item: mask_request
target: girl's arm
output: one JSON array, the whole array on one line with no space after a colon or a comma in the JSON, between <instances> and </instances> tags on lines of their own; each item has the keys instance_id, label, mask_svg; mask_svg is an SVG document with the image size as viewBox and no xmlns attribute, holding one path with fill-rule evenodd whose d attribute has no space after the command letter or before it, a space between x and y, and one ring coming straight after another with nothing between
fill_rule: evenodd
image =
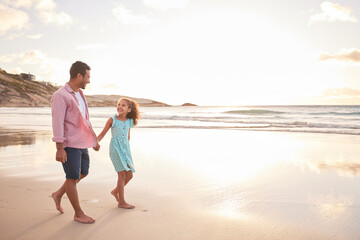
<instances>
[{"instance_id":1,"label":"girl's arm","mask_svg":"<svg viewBox=\"0 0 360 240\"><path fill-rule=\"evenodd\" d=\"M130 142L130 129L131 129L130 127L128 134L128 139Z\"/></svg>"},{"instance_id":2,"label":"girl's arm","mask_svg":"<svg viewBox=\"0 0 360 240\"><path fill-rule=\"evenodd\" d=\"M100 142L106 134L111 127L113 122L113 119L111 118L109 118L105 125L104 129L102 131L97 137L98 142Z\"/></svg>"}]
</instances>

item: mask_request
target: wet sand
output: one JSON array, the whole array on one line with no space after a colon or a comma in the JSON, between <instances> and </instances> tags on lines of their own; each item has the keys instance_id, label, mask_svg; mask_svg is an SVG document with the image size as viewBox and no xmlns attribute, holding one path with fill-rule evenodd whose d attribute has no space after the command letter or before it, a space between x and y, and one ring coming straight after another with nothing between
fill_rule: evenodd
<instances>
[{"instance_id":1,"label":"wet sand","mask_svg":"<svg viewBox=\"0 0 360 240\"><path fill-rule=\"evenodd\" d=\"M86 225L73 221L73 211L67 197L62 200L65 214L59 214L50 195L65 181L61 165L54 160L55 147L51 140L51 132L47 130L10 130L0 127L0 215L0 239L67 239L75 237L79 239L264 239L358 239L359 234L360 204L359 176L360 166L360 144L357 136L320 134L236 131L232 130L186 129L132 129L131 148L136 170L134 177L125 190L127 201L137 207L133 210L118 209L110 192L116 183L116 175L108 155L109 134L104 138L100 152L90 150L91 162L90 174L78 186L81 204L85 212L96 219L96 224ZM96 129L97 134L102 130Z\"/></svg>"}]
</instances>

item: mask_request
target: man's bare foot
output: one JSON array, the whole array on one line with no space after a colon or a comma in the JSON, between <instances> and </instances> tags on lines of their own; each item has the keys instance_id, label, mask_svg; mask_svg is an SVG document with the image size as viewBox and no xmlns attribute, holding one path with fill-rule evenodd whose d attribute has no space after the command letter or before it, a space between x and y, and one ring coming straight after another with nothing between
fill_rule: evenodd
<instances>
[{"instance_id":1,"label":"man's bare foot","mask_svg":"<svg viewBox=\"0 0 360 240\"><path fill-rule=\"evenodd\" d=\"M64 211L62 207L61 206L61 197L58 197L55 192L53 193L51 194L53 195L51 195L55 203L56 207L56 208L60 213L64 213Z\"/></svg>"},{"instance_id":2,"label":"man's bare foot","mask_svg":"<svg viewBox=\"0 0 360 240\"><path fill-rule=\"evenodd\" d=\"M74 220L79 222L82 223L86 224L90 224L95 222L95 219L92 218L84 214L80 216L76 216L75 214L74 219Z\"/></svg>"},{"instance_id":3,"label":"man's bare foot","mask_svg":"<svg viewBox=\"0 0 360 240\"><path fill-rule=\"evenodd\" d=\"M119 198L116 190L112 190L111 193L115 198L117 202L119 202Z\"/></svg>"},{"instance_id":4,"label":"man's bare foot","mask_svg":"<svg viewBox=\"0 0 360 240\"><path fill-rule=\"evenodd\" d=\"M134 209L136 207L127 203L121 203L123 204L119 203L118 204L118 208L130 209Z\"/></svg>"}]
</instances>

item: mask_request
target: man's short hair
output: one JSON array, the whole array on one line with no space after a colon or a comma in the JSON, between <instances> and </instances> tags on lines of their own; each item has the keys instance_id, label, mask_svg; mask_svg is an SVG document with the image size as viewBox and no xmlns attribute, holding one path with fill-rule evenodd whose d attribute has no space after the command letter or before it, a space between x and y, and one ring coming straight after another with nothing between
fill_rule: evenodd
<instances>
[{"instance_id":1,"label":"man's short hair","mask_svg":"<svg viewBox=\"0 0 360 240\"><path fill-rule=\"evenodd\" d=\"M83 76L85 76L86 72L86 70L91 70L91 69L86 63L79 61L75 61L77 62L73 63L70 69L70 78L72 79L77 77L78 73L79 73Z\"/></svg>"}]
</instances>

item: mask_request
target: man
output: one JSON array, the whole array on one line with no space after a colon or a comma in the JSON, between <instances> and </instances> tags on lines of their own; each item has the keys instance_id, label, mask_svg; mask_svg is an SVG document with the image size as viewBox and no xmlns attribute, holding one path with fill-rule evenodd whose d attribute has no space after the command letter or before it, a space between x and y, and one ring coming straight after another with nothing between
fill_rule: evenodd
<instances>
[{"instance_id":1,"label":"man","mask_svg":"<svg viewBox=\"0 0 360 240\"><path fill-rule=\"evenodd\" d=\"M94 219L86 215L82 210L80 206L77 190L77 183L82 179L87 176L89 167L89 157L87 148L91 147L98 152L100 146L96 139L96 135L93 130L89 118L88 106L82 91L90 81L90 67L85 63L78 61L73 63L70 69L70 80L65 86L60 88L53 94L51 102L53 135L53 141L56 142L56 160L62 163L64 171L66 175L66 180L60 189L52 194L57 209L60 213L64 213L61 203L62 196L66 193L74 209L75 213L74 220L84 223L95 223Z\"/></svg>"}]
</instances>

